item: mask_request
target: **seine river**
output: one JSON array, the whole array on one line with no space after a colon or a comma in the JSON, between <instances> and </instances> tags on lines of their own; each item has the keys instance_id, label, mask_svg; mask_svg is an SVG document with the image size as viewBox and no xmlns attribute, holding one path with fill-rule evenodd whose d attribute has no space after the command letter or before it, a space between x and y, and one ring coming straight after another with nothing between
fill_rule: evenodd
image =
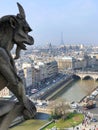
<instances>
[{"instance_id":1,"label":"seine river","mask_svg":"<svg viewBox=\"0 0 98 130\"><path fill-rule=\"evenodd\" d=\"M98 81L90 80L78 80L71 83L71 84L66 87L57 95L52 99L61 98L67 101L71 101L69 102L75 101L79 102L83 97L89 94L90 94L91 91L98 86Z\"/></svg>"}]
</instances>

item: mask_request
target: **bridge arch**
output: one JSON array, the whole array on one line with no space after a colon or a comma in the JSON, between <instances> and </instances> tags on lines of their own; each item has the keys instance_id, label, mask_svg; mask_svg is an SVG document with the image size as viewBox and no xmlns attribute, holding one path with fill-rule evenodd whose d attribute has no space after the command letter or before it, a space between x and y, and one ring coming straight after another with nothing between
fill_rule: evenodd
<instances>
[{"instance_id":1,"label":"bridge arch","mask_svg":"<svg viewBox=\"0 0 98 130\"><path fill-rule=\"evenodd\" d=\"M91 71L87 72L89 71L85 72L86 71L82 72L77 72L73 74L79 77L80 77L81 80L84 79L90 78L98 81L98 73L96 72L89 72Z\"/></svg>"},{"instance_id":2,"label":"bridge arch","mask_svg":"<svg viewBox=\"0 0 98 130\"><path fill-rule=\"evenodd\" d=\"M95 80L93 76L87 75L86 75L81 79L83 80L87 79L91 79Z\"/></svg>"},{"instance_id":3,"label":"bridge arch","mask_svg":"<svg viewBox=\"0 0 98 130\"><path fill-rule=\"evenodd\" d=\"M73 77L73 78L77 79L81 79L82 78L78 75L74 74Z\"/></svg>"}]
</instances>

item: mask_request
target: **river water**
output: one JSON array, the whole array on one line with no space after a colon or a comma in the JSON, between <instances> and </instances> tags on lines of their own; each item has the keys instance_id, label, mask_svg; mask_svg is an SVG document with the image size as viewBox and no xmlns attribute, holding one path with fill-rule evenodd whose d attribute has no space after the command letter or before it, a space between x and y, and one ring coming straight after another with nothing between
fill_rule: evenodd
<instances>
[{"instance_id":1,"label":"river water","mask_svg":"<svg viewBox=\"0 0 98 130\"><path fill-rule=\"evenodd\" d=\"M53 98L53 99L57 99L58 98L59 99L60 98L64 100L72 102L75 101L79 102L83 97L91 93L92 90L98 86L98 81L90 80L91 79L87 80L80 80L74 81L69 85L66 87L59 93L54 97Z\"/></svg>"}]
</instances>

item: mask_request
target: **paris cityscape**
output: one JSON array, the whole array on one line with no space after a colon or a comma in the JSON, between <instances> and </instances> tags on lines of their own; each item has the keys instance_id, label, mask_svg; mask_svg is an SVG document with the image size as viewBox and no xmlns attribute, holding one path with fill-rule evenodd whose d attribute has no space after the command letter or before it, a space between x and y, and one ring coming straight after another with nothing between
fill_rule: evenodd
<instances>
[{"instance_id":1,"label":"paris cityscape","mask_svg":"<svg viewBox=\"0 0 98 130\"><path fill-rule=\"evenodd\" d=\"M24 52L23 50L21 53L20 59L14 61L16 65L19 78L20 76L23 81L25 87L26 93L26 94L30 99L32 101L35 103L38 111L44 113L45 111L49 114L52 108L51 109L51 105L55 104L54 101L58 100L57 102L59 101L64 102L64 101L69 104L71 110L74 111L76 110L79 111L79 107L81 111L84 110L89 113L93 113L94 118L95 122L96 122L98 118L97 115L97 104L98 106L97 100L98 88L97 90L98 84L98 46L95 46L91 45L87 46L83 44L78 45L78 44L71 45L69 44L65 45L63 44L59 46L55 46L50 43L46 45L48 46L42 47L34 47ZM6 99L17 101L17 98L6 88L0 92L0 97L2 97ZM39 114L38 118L41 119L46 118L47 121L50 115L46 116L43 113L43 116ZM87 95L87 98L85 98L86 105L84 108L83 100ZM19 122L24 119L20 118ZM14 56L14 50L13 53L13 58ZM52 129L56 129L55 127Z\"/></svg>"},{"instance_id":2,"label":"paris cityscape","mask_svg":"<svg viewBox=\"0 0 98 130\"><path fill-rule=\"evenodd\" d=\"M50 1L42 0L43 1L37 0L28 0L30 1L16 0L13 1L9 0L3 0L0 5L0 130L98 130L98 35L98 6L98 1L86 0L61 0L63 1L55 0L48 0Z\"/></svg>"}]
</instances>

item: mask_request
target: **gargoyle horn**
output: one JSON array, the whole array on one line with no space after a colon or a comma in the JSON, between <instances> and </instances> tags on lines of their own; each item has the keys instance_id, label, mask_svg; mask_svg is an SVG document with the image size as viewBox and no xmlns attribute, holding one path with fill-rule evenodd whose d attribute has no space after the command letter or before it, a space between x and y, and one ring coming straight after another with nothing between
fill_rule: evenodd
<instances>
[{"instance_id":1,"label":"gargoyle horn","mask_svg":"<svg viewBox=\"0 0 98 130\"><path fill-rule=\"evenodd\" d=\"M25 19L26 15L25 17L25 12L22 6L17 2L17 4L20 14L17 15L19 15L23 18Z\"/></svg>"}]
</instances>

